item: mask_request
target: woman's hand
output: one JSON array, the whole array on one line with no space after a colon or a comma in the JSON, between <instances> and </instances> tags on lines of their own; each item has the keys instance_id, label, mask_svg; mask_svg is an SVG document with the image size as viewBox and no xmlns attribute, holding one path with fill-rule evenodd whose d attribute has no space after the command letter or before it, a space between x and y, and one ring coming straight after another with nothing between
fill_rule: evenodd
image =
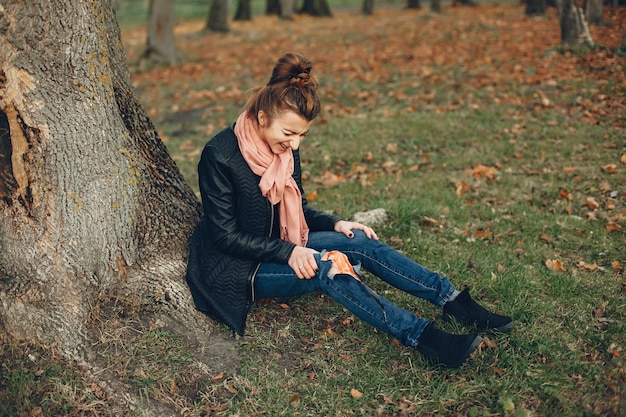
<instances>
[{"instance_id":1,"label":"woman's hand","mask_svg":"<svg viewBox=\"0 0 626 417\"><path fill-rule=\"evenodd\" d=\"M363 224L357 222L353 222L341 220L336 222L334 228L335 231L345 234L348 238L352 238L354 235L352 230L361 230L365 233L368 238L372 239L379 240L378 236L372 228Z\"/></svg>"},{"instance_id":2,"label":"woman's hand","mask_svg":"<svg viewBox=\"0 0 626 417\"><path fill-rule=\"evenodd\" d=\"M319 269L313 254L319 253L313 249L300 246L296 246L289 257L288 264L294 271L299 279L310 279L314 277L317 270Z\"/></svg>"}]
</instances>

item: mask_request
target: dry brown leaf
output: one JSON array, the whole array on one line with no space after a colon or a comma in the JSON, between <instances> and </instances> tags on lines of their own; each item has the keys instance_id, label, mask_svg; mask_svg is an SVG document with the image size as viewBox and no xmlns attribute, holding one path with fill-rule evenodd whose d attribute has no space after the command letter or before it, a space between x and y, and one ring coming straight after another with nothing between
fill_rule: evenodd
<instances>
[{"instance_id":1,"label":"dry brown leaf","mask_svg":"<svg viewBox=\"0 0 626 417\"><path fill-rule=\"evenodd\" d=\"M617 165L615 164L607 164L601 167L601 169L605 172L609 174L613 174L617 172Z\"/></svg>"},{"instance_id":2,"label":"dry brown leaf","mask_svg":"<svg viewBox=\"0 0 626 417\"><path fill-rule=\"evenodd\" d=\"M222 379L224 376L224 372L220 372L220 373L216 375L211 378L211 381L216 381Z\"/></svg>"},{"instance_id":3,"label":"dry brown leaf","mask_svg":"<svg viewBox=\"0 0 626 417\"><path fill-rule=\"evenodd\" d=\"M290 404L292 407L296 407L300 403L301 399L299 395L297 394L292 394L289 398Z\"/></svg>"},{"instance_id":4,"label":"dry brown leaf","mask_svg":"<svg viewBox=\"0 0 626 417\"><path fill-rule=\"evenodd\" d=\"M547 268L554 272L564 272L566 271L561 260L547 260L546 259L545 264Z\"/></svg>"},{"instance_id":5,"label":"dry brown leaf","mask_svg":"<svg viewBox=\"0 0 626 417\"><path fill-rule=\"evenodd\" d=\"M541 240L545 241L545 242L550 244L554 243L554 239L551 237L550 237L544 233L542 233L541 238Z\"/></svg>"},{"instance_id":6,"label":"dry brown leaf","mask_svg":"<svg viewBox=\"0 0 626 417\"><path fill-rule=\"evenodd\" d=\"M478 229L480 230L476 230L474 234L474 237L478 239L484 239L488 238L492 236L492 234L491 230L487 229L481 230L483 229Z\"/></svg>"},{"instance_id":7,"label":"dry brown leaf","mask_svg":"<svg viewBox=\"0 0 626 417\"><path fill-rule=\"evenodd\" d=\"M588 271L593 271L597 269L599 268L595 262L592 264L587 264L583 261L582 260L578 262L579 267Z\"/></svg>"},{"instance_id":8,"label":"dry brown leaf","mask_svg":"<svg viewBox=\"0 0 626 417\"><path fill-rule=\"evenodd\" d=\"M593 210L597 210L600 206L600 205L597 200L593 197L587 197L583 206L587 206L589 209Z\"/></svg>"},{"instance_id":9,"label":"dry brown leaf","mask_svg":"<svg viewBox=\"0 0 626 417\"><path fill-rule=\"evenodd\" d=\"M559 199L565 199L569 201L571 201L573 198L571 194L568 190L564 189L562 189L559 194Z\"/></svg>"},{"instance_id":10,"label":"dry brown leaf","mask_svg":"<svg viewBox=\"0 0 626 417\"><path fill-rule=\"evenodd\" d=\"M350 390L350 393L353 398L358 400L359 399L364 395L358 390L353 388L353 389Z\"/></svg>"},{"instance_id":11,"label":"dry brown leaf","mask_svg":"<svg viewBox=\"0 0 626 417\"><path fill-rule=\"evenodd\" d=\"M462 181L457 181L456 183L455 181L456 191L456 197L460 197L468 191L469 191L470 187L466 182Z\"/></svg>"}]
</instances>

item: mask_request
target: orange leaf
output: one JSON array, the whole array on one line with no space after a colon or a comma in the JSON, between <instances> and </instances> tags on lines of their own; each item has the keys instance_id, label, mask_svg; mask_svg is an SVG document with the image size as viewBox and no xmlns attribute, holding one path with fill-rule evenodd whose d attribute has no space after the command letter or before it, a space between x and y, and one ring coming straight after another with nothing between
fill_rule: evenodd
<instances>
[{"instance_id":1,"label":"orange leaf","mask_svg":"<svg viewBox=\"0 0 626 417\"><path fill-rule=\"evenodd\" d=\"M583 206L587 206L589 209L593 210L597 210L600 206L600 205L597 200L593 197L587 197Z\"/></svg>"},{"instance_id":2,"label":"orange leaf","mask_svg":"<svg viewBox=\"0 0 626 417\"><path fill-rule=\"evenodd\" d=\"M547 260L546 259L545 264L547 268L554 272L565 272L565 268L560 260Z\"/></svg>"},{"instance_id":3,"label":"orange leaf","mask_svg":"<svg viewBox=\"0 0 626 417\"><path fill-rule=\"evenodd\" d=\"M603 171L604 171L609 174L613 174L617 172L617 165L615 164L608 164L601 167Z\"/></svg>"},{"instance_id":4,"label":"orange leaf","mask_svg":"<svg viewBox=\"0 0 626 417\"><path fill-rule=\"evenodd\" d=\"M319 191L315 190L312 192L307 194L306 196L307 200L312 201L316 200L318 197L318 192Z\"/></svg>"},{"instance_id":5,"label":"orange leaf","mask_svg":"<svg viewBox=\"0 0 626 417\"><path fill-rule=\"evenodd\" d=\"M466 193L468 190L469 192L470 187L466 182L462 181L458 181L455 183L456 189L456 196L459 197Z\"/></svg>"},{"instance_id":6,"label":"orange leaf","mask_svg":"<svg viewBox=\"0 0 626 417\"><path fill-rule=\"evenodd\" d=\"M544 233L542 233L541 237L541 241L542 240L550 244L554 243L554 239L553 238L548 236Z\"/></svg>"},{"instance_id":7,"label":"orange leaf","mask_svg":"<svg viewBox=\"0 0 626 417\"><path fill-rule=\"evenodd\" d=\"M559 194L559 199L565 199L569 201L571 201L573 198L571 194L568 190L564 189L562 189Z\"/></svg>"},{"instance_id":8,"label":"orange leaf","mask_svg":"<svg viewBox=\"0 0 626 417\"><path fill-rule=\"evenodd\" d=\"M483 239L488 238L492 236L492 232L488 229L484 229L486 230L477 230L474 235L476 237L474 238Z\"/></svg>"},{"instance_id":9,"label":"orange leaf","mask_svg":"<svg viewBox=\"0 0 626 417\"><path fill-rule=\"evenodd\" d=\"M580 267L588 271L593 271L597 269L598 267L596 263L595 262L592 264L587 264L583 261L582 260L578 262L579 267Z\"/></svg>"},{"instance_id":10,"label":"orange leaf","mask_svg":"<svg viewBox=\"0 0 626 417\"><path fill-rule=\"evenodd\" d=\"M351 389L350 392L351 396L355 399L357 399L357 400L361 398L363 394L358 390L356 389Z\"/></svg>"},{"instance_id":11,"label":"orange leaf","mask_svg":"<svg viewBox=\"0 0 626 417\"><path fill-rule=\"evenodd\" d=\"M215 381L223 378L224 376L224 372L220 372L220 373L216 375L211 378L211 381Z\"/></svg>"}]
</instances>

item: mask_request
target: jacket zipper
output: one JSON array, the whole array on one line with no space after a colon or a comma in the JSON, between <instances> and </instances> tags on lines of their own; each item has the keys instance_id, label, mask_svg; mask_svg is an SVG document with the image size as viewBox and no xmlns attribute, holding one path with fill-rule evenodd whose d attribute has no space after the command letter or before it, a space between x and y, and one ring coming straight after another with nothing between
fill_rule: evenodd
<instances>
[{"instance_id":1,"label":"jacket zipper","mask_svg":"<svg viewBox=\"0 0 626 417\"><path fill-rule=\"evenodd\" d=\"M251 278L251 291L252 299L253 303L256 299L256 297L254 288L254 284L256 277L256 275L260 267L260 262L256 267ZM274 209L272 205L268 202L270 210L270 226L269 230L268 237L271 237L272 229L273 231L274 215Z\"/></svg>"}]
</instances>

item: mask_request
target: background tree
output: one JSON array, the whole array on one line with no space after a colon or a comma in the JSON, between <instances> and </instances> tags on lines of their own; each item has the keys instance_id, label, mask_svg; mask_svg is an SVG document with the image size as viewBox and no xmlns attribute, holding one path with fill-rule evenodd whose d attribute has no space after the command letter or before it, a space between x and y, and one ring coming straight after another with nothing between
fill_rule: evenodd
<instances>
[{"instance_id":1,"label":"background tree","mask_svg":"<svg viewBox=\"0 0 626 417\"><path fill-rule=\"evenodd\" d=\"M238 6L235 15L234 20L239 21L247 21L252 20L251 4L250 0L238 0Z\"/></svg>"},{"instance_id":2,"label":"background tree","mask_svg":"<svg viewBox=\"0 0 626 417\"><path fill-rule=\"evenodd\" d=\"M546 0L525 0L526 2L525 14L530 16L535 15L544 15L546 8Z\"/></svg>"},{"instance_id":3,"label":"background tree","mask_svg":"<svg viewBox=\"0 0 626 417\"><path fill-rule=\"evenodd\" d=\"M420 2L420 0L408 0L407 3L407 8L410 9L418 9L421 7Z\"/></svg>"},{"instance_id":4,"label":"background tree","mask_svg":"<svg viewBox=\"0 0 626 417\"><path fill-rule=\"evenodd\" d=\"M280 18L287 20L292 20L296 5L296 0L280 0L279 4L280 6L279 14Z\"/></svg>"},{"instance_id":5,"label":"background tree","mask_svg":"<svg viewBox=\"0 0 626 417\"><path fill-rule=\"evenodd\" d=\"M313 16L324 17L329 17L333 15L328 4L327 0L304 0L304 3L302 7L299 11L301 13L308 14Z\"/></svg>"},{"instance_id":6,"label":"background tree","mask_svg":"<svg viewBox=\"0 0 626 417\"><path fill-rule=\"evenodd\" d=\"M0 320L3 331L17 339L56 346L69 357L83 358L94 337L89 325L94 306L113 299L167 324L187 337L209 340L213 331L207 318L196 311L184 279L188 241L191 231L201 214L200 204L167 152L150 120L135 96L127 68L119 30L110 1L58 0L25 1L5 0L0 7L0 123Z\"/></svg>"},{"instance_id":7,"label":"background tree","mask_svg":"<svg viewBox=\"0 0 626 417\"><path fill-rule=\"evenodd\" d=\"M603 0L585 0L584 5L585 17L588 24L602 24L604 19L603 16Z\"/></svg>"},{"instance_id":8,"label":"background tree","mask_svg":"<svg viewBox=\"0 0 626 417\"><path fill-rule=\"evenodd\" d=\"M366 15L371 15L373 14L374 6L374 0L364 0L363 2L362 9L362 13Z\"/></svg>"},{"instance_id":9,"label":"background tree","mask_svg":"<svg viewBox=\"0 0 626 417\"><path fill-rule=\"evenodd\" d=\"M210 8L206 26L206 29L216 32L229 32L228 15L228 0L213 0Z\"/></svg>"},{"instance_id":10,"label":"background tree","mask_svg":"<svg viewBox=\"0 0 626 417\"><path fill-rule=\"evenodd\" d=\"M175 2L172 0L150 0L148 14L148 23L147 46L142 58L150 62L161 64L174 64L177 59L177 54L174 33L175 19L174 6Z\"/></svg>"},{"instance_id":11,"label":"background tree","mask_svg":"<svg viewBox=\"0 0 626 417\"><path fill-rule=\"evenodd\" d=\"M280 13L280 1L278 0L267 0L266 3L266 7L265 14L268 15L279 15Z\"/></svg>"},{"instance_id":12,"label":"background tree","mask_svg":"<svg viewBox=\"0 0 626 417\"><path fill-rule=\"evenodd\" d=\"M561 0L557 2L561 32L562 46L569 49L577 49L582 45L594 46L594 42L590 34L583 11L577 6L575 0Z\"/></svg>"}]
</instances>

